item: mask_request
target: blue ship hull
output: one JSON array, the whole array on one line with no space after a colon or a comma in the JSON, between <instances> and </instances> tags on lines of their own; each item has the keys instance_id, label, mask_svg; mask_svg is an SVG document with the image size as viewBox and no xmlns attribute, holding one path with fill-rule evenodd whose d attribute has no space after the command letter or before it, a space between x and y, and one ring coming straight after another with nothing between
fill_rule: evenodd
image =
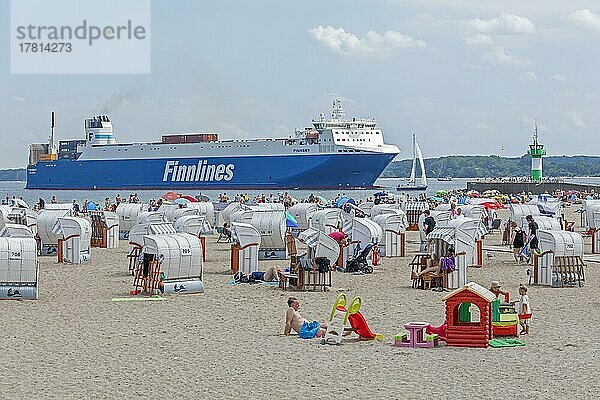
<instances>
[{"instance_id":1,"label":"blue ship hull","mask_svg":"<svg viewBox=\"0 0 600 400\"><path fill-rule=\"evenodd\" d=\"M375 181L396 154L382 153L363 153L355 154L343 153L337 154L262 156L230 157L132 159L102 160L76 160L60 159L55 161L41 162L27 168L27 189L76 189L81 190L136 189L306 189L352 187L373 187Z\"/></svg>"}]
</instances>

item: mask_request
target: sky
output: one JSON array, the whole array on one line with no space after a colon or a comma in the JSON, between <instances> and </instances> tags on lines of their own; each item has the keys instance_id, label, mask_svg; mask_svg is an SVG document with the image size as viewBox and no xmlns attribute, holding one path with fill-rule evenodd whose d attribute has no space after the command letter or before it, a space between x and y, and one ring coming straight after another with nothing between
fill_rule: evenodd
<instances>
[{"instance_id":1,"label":"sky","mask_svg":"<svg viewBox=\"0 0 600 400\"><path fill-rule=\"evenodd\" d=\"M233 1L151 0L151 72L147 74L11 74L9 54L10 38L10 0L0 0L0 55L0 110L3 147L0 159L0 168L26 167L29 143L47 141L50 111L57 111L57 139L83 138L82 119L107 112L115 127L115 138L120 142L160 140L160 134L184 132L218 132L222 138L285 137L306 126L320 113L331 114L331 100L341 98L347 117L375 117L383 130L385 141L401 147L399 159L411 157L411 134L415 132L425 158L457 154L519 156L525 153L537 120L539 136L549 155L597 155L600 147L600 51L600 1L575 0L484 1L480 0L433 1L427 0Z\"/></svg>"}]
</instances>

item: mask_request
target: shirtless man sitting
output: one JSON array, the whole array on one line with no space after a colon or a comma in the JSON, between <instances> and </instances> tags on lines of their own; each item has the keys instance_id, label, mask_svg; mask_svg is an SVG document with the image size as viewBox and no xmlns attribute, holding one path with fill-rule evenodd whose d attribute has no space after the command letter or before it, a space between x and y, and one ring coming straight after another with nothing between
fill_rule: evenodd
<instances>
[{"instance_id":1,"label":"shirtless man sitting","mask_svg":"<svg viewBox=\"0 0 600 400\"><path fill-rule=\"evenodd\" d=\"M300 303L298 299L294 297L290 297L287 302L289 307L286 313L286 320L285 324L284 335L288 336L291 332L292 329L299 334L300 338L306 338L323 337L326 332L327 324L320 324L316 321L312 322L308 322L299 312Z\"/></svg>"}]
</instances>

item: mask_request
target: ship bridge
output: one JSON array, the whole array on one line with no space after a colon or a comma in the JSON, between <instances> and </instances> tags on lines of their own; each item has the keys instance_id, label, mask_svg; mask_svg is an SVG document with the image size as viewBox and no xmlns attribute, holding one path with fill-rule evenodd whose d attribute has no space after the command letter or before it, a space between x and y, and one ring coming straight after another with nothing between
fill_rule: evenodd
<instances>
[{"instance_id":1,"label":"ship bridge","mask_svg":"<svg viewBox=\"0 0 600 400\"><path fill-rule=\"evenodd\" d=\"M346 151L370 151L389 153L399 153L399 149L393 145L388 145L384 143L383 134L374 118L352 118L352 120L346 120L344 111L339 100L333 100L333 111L330 119L326 119L322 112L319 118L312 120L313 128L305 128L304 135L307 140L318 141L324 151L345 151L344 149L350 149ZM297 132L296 137L302 136L302 132Z\"/></svg>"}]
</instances>

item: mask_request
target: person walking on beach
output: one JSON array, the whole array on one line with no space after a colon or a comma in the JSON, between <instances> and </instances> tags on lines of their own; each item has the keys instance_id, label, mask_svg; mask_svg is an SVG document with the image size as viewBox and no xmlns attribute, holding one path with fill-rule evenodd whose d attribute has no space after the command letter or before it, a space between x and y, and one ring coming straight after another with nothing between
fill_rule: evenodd
<instances>
[{"instance_id":1,"label":"person walking on beach","mask_svg":"<svg viewBox=\"0 0 600 400\"><path fill-rule=\"evenodd\" d=\"M309 322L299 313L300 301L294 297L290 297L287 302L288 306L288 309L286 313L286 319L284 331L284 336L289 336L292 330L298 333L300 338L307 339L317 337L324 337L327 328L326 324L321 324L317 321Z\"/></svg>"},{"instance_id":2,"label":"person walking on beach","mask_svg":"<svg viewBox=\"0 0 600 400\"><path fill-rule=\"evenodd\" d=\"M426 251L427 241L426 236L434 230L436 223L434 218L430 215L430 211L426 209L423 213L425 217L423 224L422 231L425 235L421 235L421 240L420 251L422 252Z\"/></svg>"},{"instance_id":3,"label":"person walking on beach","mask_svg":"<svg viewBox=\"0 0 600 400\"><path fill-rule=\"evenodd\" d=\"M78 216L80 211L80 207L79 206L76 202L76 200L73 200L72 207L72 209L74 216Z\"/></svg>"},{"instance_id":4,"label":"person walking on beach","mask_svg":"<svg viewBox=\"0 0 600 400\"><path fill-rule=\"evenodd\" d=\"M526 236L525 232L521 229L515 221L511 221L512 232L511 240L510 242L512 246L513 250L513 254L516 262L519 264L522 262L522 256L520 255L521 251L525 244L526 240Z\"/></svg>"},{"instance_id":5,"label":"person walking on beach","mask_svg":"<svg viewBox=\"0 0 600 400\"><path fill-rule=\"evenodd\" d=\"M537 231L539 228L538 224L535 221L532 215L527 215L526 218L528 225L529 232L528 237L530 238L529 242L529 246L533 257L533 252L537 255L541 254L539 247L539 241L536 235ZM529 265L531 260L530 256L526 263Z\"/></svg>"}]
</instances>

